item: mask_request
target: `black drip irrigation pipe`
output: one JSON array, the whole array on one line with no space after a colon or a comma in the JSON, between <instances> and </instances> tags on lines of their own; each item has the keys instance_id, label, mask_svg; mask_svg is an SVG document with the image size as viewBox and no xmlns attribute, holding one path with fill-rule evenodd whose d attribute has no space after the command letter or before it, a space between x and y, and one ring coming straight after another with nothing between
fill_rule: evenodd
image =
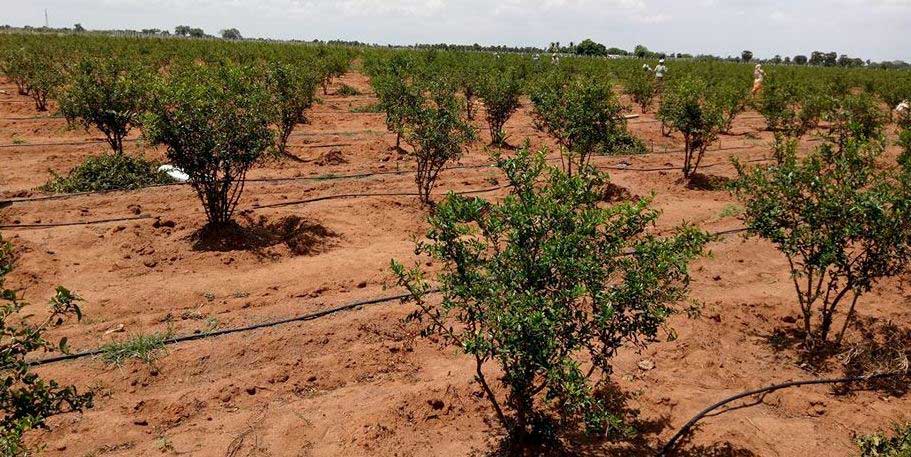
<instances>
[{"instance_id":1,"label":"black drip irrigation pipe","mask_svg":"<svg viewBox=\"0 0 911 457\"><path fill-rule=\"evenodd\" d=\"M27 229L38 229L75 226L96 225L109 223L131 221L153 219L153 216L145 215L140 216L106 219L98 220L84 221L53 223L18 224L8 224L0 225L0 229L6 230Z\"/></svg>"},{"instance_id":2,"label":"black drip irrigation pipe","mask_svg":"<svg viewBox=\"0 0 911 457\"><path fill-rule=\"evenodd\" d=\"M371 304L378 304L408 298L412 294L402 294L393 296L388 296L357 301L325 310L303 315L239 327L170 338L164 341L164 345L169 345L230 334L246 332L290 323L308 321ZM104 352L100 347L96 349L50 357L29 362L29 366L41 366L59 362L100 355ZM712 233L717 236L743 232L747 229L740 228ZM433 288L425 292L430 295L440 292L440 288ZM632 249L624 251L621 255L631 255L636 252Z\"/></svg>"},{"instance_id":3,"label":"black drip irrigation pipe","mask_svg":"<svg viewBox=\"0 0 911 457\"><path fill-rule=\"evenodd\" d=\"M292 206L328 200L349 198L376 197L420 196L418 192L389 192L381 193L363 193L341 194L322 196L306 199L281 202L255 206L252 207L253 210ZM460 195L466 195L493 192L510 186L503 185L489 188L454 192Z\"/></svg>"},{"instance_id":4,"label":"black drip irrigation pipe","mask_svg":"<svg viewBox=\"0 0 911 457\"><path fill-rule=\"evenodd\" d=\"M367 305L383 303L406 298L412 294L401 294L399 295L368 299L352 302L317 312L245 326L170 338L164 341L163 345L171 345L183 342L205 339L213 337L245 332L297 322L311 321L323 317ZM30 366L41 366L69 360L73 360L100 355L105 351L99 348L96 349L50 357L29 362ZM434 289L427 292L432 294L438 290Z\"/></svg>"},{"instance_id":5,"label":"black drip irrigation pipe","mask_svg":"<svg viewBox=\"0 0 911 457\"><path fill-rule=\"evenodd\" d=\"M664 445L658 454L658 457L669 457L681 439L688 434L691 428L700 420L713 411L729 403L743 398L772 392L788 388L810 385L854 383L894 377L911 376L911 372L903 371L901 372L882 373L870 375L827 379L813 379L787 382L756 389L745 391L717 402L699 412L678 430L676 434Z\"/></svg>"},{"instance_id":6,"label":"black drip irrigation pipe","mask_svg":"<svg viewBox=\"0 0 911 457\"><path fill-rule=\"evenodd\" d=\"M377 197L420 196L417 192L380 192L376 193L361 193L339 194L322 196L306 199L280 202L262 205L254 205L250 208L254 210L292 206L329 200L352 198ZM10 224L0 225L0 229L14 230L19 229L23 230L53 228L58 227L76 226L95 225L109 223L151 219L155 219L155 216L147 215L142 216L106 219L101 220L54 223L22 224ZM499 190L509 186L497 186L490 188L461 191L455 193L465 195L491 192Z\"/></svg>"},{"instance_id":7,"label":"black drip irrigation pipe","mask_svg":"<svg viewBox=\"0 0 911 457\"><path fill-rule=\"evenodd\" d=\"M349 179L357 179L375 176L408 174L416 171L409 169L407 170L385 171L369 171L344 175L330 175L280 178L252 178L246 179L246 183L270 183L304 181L331 181ZM12 198L0 200L0 205L56 200L89 195L101 195L111 193L136 191L151 188L181 186L189 185L189 183L169 183L167 184L157 184L139 187L135 189L118 189L70 193L31 197ZM681 166L650 167L636 167L603 165L597 167L608 170L640 172L671 171L681 169ZM463 165L444 168L446 170L496 168L490 164L482 165ZM711 168L727 164L727 161L699 166L702 168ZM772 160L768 158L746 160L747 163L760 162ZM547 159L555 162L558 158Z\"/></svg>"}]
</instances>

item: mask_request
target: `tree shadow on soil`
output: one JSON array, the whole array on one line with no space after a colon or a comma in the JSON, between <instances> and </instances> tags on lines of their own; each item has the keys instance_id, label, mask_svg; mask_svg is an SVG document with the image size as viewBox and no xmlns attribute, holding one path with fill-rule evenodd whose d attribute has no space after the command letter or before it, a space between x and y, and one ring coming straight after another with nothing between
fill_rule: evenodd
<instances>
[{"instance_id":1,"label":"tree shadow on soil","mask_svg":"<svg viewBox=\"0 0 911 457\"><path fill-rule=\"evenodd\" d=\"M268 248L281 245L286 246L292 255L315 255L326 251L333 245L333 241L339 235L322 225L297 216L287 216L272 222L263 215L255 219L248 214L240 214L241 221L219 226L206 225L191 236L193 250L215 252L250 251L263 256L273 256L265 252Z\"/></svg>"},{"instance_id":2,"label":"tree shadow on soil","mask_svg":"<svg viewBox=\"0 0 911 457\"><path fill-rule=\"evenodd\" d=\"M845 377L854 377L880 373L908 372L911 367L911 328L902 328L889 321L884 322L875 318L857 318L849 330L849 334L841 346L837 346L833 343L811 346L806 343L805 333L796 326L780 327L773 330L770 334L764 335L766 342L773 350L780 352L787 351L795 354L799 364L807 366L816 372L832 373L828 376ZM898 376L848 384L833 385L833 391L840 395L846 395L856 391L867 390L883 392L896 397L905 396L911 389L907 377Z\"/></svg>"},{"instance_id":3,"label":"tree shadow on soil","mask_svg":"<svg viewBox=\"0 0 911 457\"><path fill-rule=\"evenodd\" d=\"M692 174L686 182L686 187L691 190L715 191L726 190L730 187L731 179L726 177L714 175L710 175L696 172L696 173Z\"/></svg>"},{"instance_id":4,"label":"tree shadow on soil","mask_svg":"<svg viewBox=\"0 0 911 457\"><path fill-rule=\"evenodd\" d=\"M597 393L609 410L621 417L627 418L627 422L636 432L630 437L591 436L581 432L578 428L566 429L557 429L561 438L542 444L517 443L504 438L495 443L493 449L486 452L479 452L472 455L487 457L530 457L534 456L575 457L595 457L612 456L635 457L654 457L659 450L654 444L660 434L670 428L670 416L664 415L654 418L643 418L639 416L639 411L629 406L632 396L624 392L614 383L609 383ZM672 456L715 457L755 457L754 453L726 442L705 446L690 445L684 441L677 447L678 451Z\"/></svg>"}]
</instances>

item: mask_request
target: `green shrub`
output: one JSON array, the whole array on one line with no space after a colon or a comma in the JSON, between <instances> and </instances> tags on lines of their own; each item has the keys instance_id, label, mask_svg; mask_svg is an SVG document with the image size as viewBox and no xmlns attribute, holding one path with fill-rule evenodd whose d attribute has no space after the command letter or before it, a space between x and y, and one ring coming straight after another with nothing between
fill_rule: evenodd
<instances>
[{"instance_id":1,"label":"green shrub","mask_svg":"<svg viewBox=\"0 0 911 457\"><path fill-rule=\"evenodd\" d=\"M847 95L830 101L829 108L823 117L832 124L830 139L838 144L842 144L850 139L867 140L873 140L881 138L884 125L888 119L886 114L881 110L878 100L865 92L858 95Z\"/></svg>"},{"instance_id":2,"label":"green shrub","mask_svg":"<svg viewBox=\"0 0 911 457\"><path fill-rule=\"evenodd\" d=\"M396 55L377 73L372 76L371 82L379 100L379 105L386 114L386 124L389 131L396 134L396 149L400 149L401 140L409 117L415 112L421 101L422 95L419 89L415 87L410 76L410 62L400 55Z\"/></svg>"},{"instance_id":3,"label":"green shrub","mask_svg":"<svg viewBox=\"0 0 911 457\"><path fill-rule=\"evenodd\" d=\"M592 154L613 154L632 151L640 152L645 149L641 142L629 133L624 115L626 108L621 104L608 83L589 77L577 77L565 83L562 75L554 75L536 86L530 95L534 106L533 116L536 129L551 135L564 150L564 171L571 175L574 162L577 169L587 165Z\"/></svg>"},{"instance_id":4,"label":"green shrub","mask_svg":"<svg viewBox=\"0 0 911 457\"><path fill-rule=\"evenodd\" d=\"M475 139L474 128L461 117L461 106L453 93L438 85L431 88L431 96L411 113L408 121L406 141L414 149L410 154L415 158L417 165L416 182L421 201L425 204L431 204L430 194L443 167L452 160L456 160L461 156L466 145Z\"/></svg>"},{"instance_id":5,"label":"green shrub","mask_svg":"<svg viewBox=\"0 0 911 457\"><path fill-rule=\"evenodd\" d=\"M336 90L336 94L342 96L354 96L363 95L360 91L353 87L346 84L343 84Z\"/></svg>"},{"instance_id":6,"label":"green shrub","mask_svg":"<svg viewBox=\"0 0 911 457\"><path fill-rule=\"evenodd\" d=\"M259 71L251 67L225 64L214 67L193 66L176 69L170 81L158 90L158 99L152 104L151 113L147 121L145 134L152 143L166 145L169 162L188 174L192 185L203 204L210 227L229 225L243 190L247 172L262 159L274 140L270 125L274 117L271 94Z\"/></svg>"},{"instance_id":7,"label":"green shrub","mask_svg":"<svg viewBox=\"0 0 911 457\"><path fill-rule=\"evenodd\" d=\"M749 86L738 81L724 81L711 89L711 98L721 111L722 120L721 133L729 133L733 127L733 123L737 116L747 109L749 97Z\"/></svg>"},{"instance_id":8,"label":"green shrub","mask_svg":"<svg viewBox=\"0 0 911 457\"><path fill-rule=\"evenodd\" d=\"M861 437L857 439L857 443L861 451L861 457L911 457L911 424L896 425L890 437L883 433L877 433Z\"/></svg>"},{"instance_id":9,"label":"green shrub","mask_svg":"<svg viewBox=\"0 0 911 457\"><path fill-rule=\"evenodd\" d=\"M677 81L666 90L659 109L658 118L665 124L683 135L685 144L684 153L683 176L688 179L695 174L706 151L713 142L717 140L719 134L724 127L723 111L718 102L709 98L707 85L702 81L689 76Z\"/></svg>"},{"instance_id":10,"label":"green shrub","mask_svg":"<svg viewBox=\"0 0 911 457\"><path fill-rule=\"evenodd\" d=\"M139 156L134 156L127 154L110 153L87 157L85 161L62 176L52 171L52 178L40 188L44 192L65 193L136 189L153 185L170 183L174 181L167 174L158 171L159 164Z\"/></svg>"},{"instance_id":11,"label":"green shrub","mask_svg":"<svg viewBox=\"0 0 911 457\"><path fill-rule=\"evenodd\" d=\"M295 127L299 124L305 124L309 122L306 113L312 106L316 99L316 90L320 80L316 74L297 65L279 62L275 62L269 65L268 78L269 90L272 96L272 102L275 113L278 132L276 143L277 152L282 155L287 154L287 143Z\"/></svg>"},{"instance_id":12,"label":"green shrub","mask_svg":"<svg viewBox=\"0 0 911 457\"><path fill-rule=\"evenodd\" d=\"M46 331L61 324L72 315L81 320L81 312L78 305L79 297L64 288L58 286L55 296L49 301L50 313L38 323L31 322L30 316L19 316L19 312L27 305L16 292L5 287L4 283L5 277L13 268L13 256L10 244L0 238L0 378L0 409L4 413L0 417L0 455L12 457L31 455L31 451L23 442L23 436L27 431L38 428L47 428L46 420L52 416L92 408L93 393L79 393L74 386L60 386L56 381L45 379L33 372L29 362L36 353L67 350L65 338L54 344L45 338Z\"/></svg>"},{"instance_id":13,"label":"green shrub","mask_svg":"<svg viewBox=\"0 0 911 457\"><path fill-rule=\"evenodd\" d=\"M506 146L506 134L504 130L504 126L511 116L520 106L520 99L522 84L516 70L509 68L490 68L486 76L478 83L477 94L484 104L491 137L491 144L495 146Z\"/></svg>"},{"instance_id":14,"label":"green shrub","mask_svg":"<svg viewBox=\"0 0 911 457\"><path fill-rule=\"evenodd\" d=\"M60 56L46 47L35 47L28 51L29 60L25 68L25 77L29 94L35 102L36 111L47 111L49 98L61 87L65 80Z\"/></svg>"},{"instance_id":15,"label":"green shrub","mask_svg":"<svg viewBox=\"0 0 911 457\"><path fill-rule=\"evenodd\" d=\"M86 128L95 127L105 135L107 141L115 153L123 153L123 141L132 128L139 126L142 115L149 101L150 75L143 66L117 58L93 58L83 60L76 68L71 78L71 83L64 89L60 98L60 110L69 123L79 122Z\"/></svg>"},{"instance_id":16,"label":"green shrub","mask_svg":"<svg viewBox=\"0 0 911 457\"><path fill-rule=\"evenodd\" d=\"M908 175L878 168L875 160L883 153L883 144L852 139L845 142L843 147L827 143L814 150L804 159L798 158L796 140L789 140L777 146L778 164L748 170L737 163L739 178L735 190L745 207L744 219L750 233L773 242L787 258L803 317L803 326L808 346L827 343L838 312L848 305L844 322L836 340L839 345L852 321L859 298L873 288L880 279L902 273L911 257L911 182ZM814 323L814 317L818 312L819 324Z\"/></svg>"},{"instance_id":17,"label":"green shrub","mask_svg":"<svg viewBox=\"0 0 911 457\"><path fill-rule=\"evenodd\" d=\"M642 71L634 71L629 73L624 82L624 90L640 107L643 113L648 112L658 92L658 86L652 74Z\"/></svg>"},{"instance_id":18,"label":"green shrub","mask_svg":"<svg viewBox=\"0 0 911 457\"><path fill-rule=\"evenodd\" d=\"M514 158L496 160L512 191L500 204L450 193L429 218L428 241L419 243L415 253L430 255L441 267L433 282L441 287L442 301L428 299L431 284L420 267L409 269L394 260L391 264L400 285L407 288L418 308L410 318L425 323L424 336L434 335L474 358L476 377L509 437L516 443L546 443L558 424L572 430L581 425L590 432L601 434L628 431L619 412L611 410L596 393L609 385L612 359L622 346L642 347L657 337L673 307L687 293L689 261L701 254L708 235L691 227L679 227L674 235L664 239L648 234L658 216L646 200L607 207L600 204L606 177L588 166L572 176L546 164L545 152L534 154L523 148ZM485 369L495 363L504 395L495 394ZM590 371L582 366L593 362Z\"/></svg>"},{"instance_id":19,"label":"green shrub","mask_svg":"<svg viewBox=\"0 0 911 457\"><path fill-rule=\"evenodd\" d=\"M0 71L16 85L18 94L23 96L29 95L28 76L28 67L30 64L30 58L26 50L21 47L12 47L6 49L0 58Z\"/></svg>"},{"instance_id":20,"label":"green shrub","mask_svg":"<svg viewBox=\"0 0 911 457\"><path fill-rule=\"evenodd\" d=\"M801 137L817 124L819 117L824 110L822 103L822 98L810 93L807 89L801 87L794 83L785 81L780 83L772 82L765 87L758 101L757 109L766 120L768 129L775 132L779 132L791 137Z\"/></svg>"}]
</instances>

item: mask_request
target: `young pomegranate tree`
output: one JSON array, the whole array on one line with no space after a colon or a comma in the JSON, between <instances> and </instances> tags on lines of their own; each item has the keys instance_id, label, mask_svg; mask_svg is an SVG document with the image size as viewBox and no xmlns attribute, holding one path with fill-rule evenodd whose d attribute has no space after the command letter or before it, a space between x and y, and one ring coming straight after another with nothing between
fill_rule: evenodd
<instances>
[{"instance_id":1,"label":"young pomegranate tree","mask_svg":"<svg viewBox=\"0 0 911 457\"><path fill-rule=\"evenodd\" d=\"M133 62L118 58L87 58L77 65L69 83L63 90L59 102L61 111L69 123L81 123L85 129L94 127L103 133L114 153L123 154L123 141L132 129L140 125L142 116L149 101L149 92L151 88L151 76L147 69Z\"/></svg>"},{"instance_id":2,"label":"young pomegranate tree","mask_svg":"<svg viewBox=\"0 0 911 457\"><path fill-rule=\"evenodd\" d=\"M34 101L36 110L40 112L47 111L49 98L55 93L64 82L64 75L60 56L49 49L43 48L33 48L28 53L29 59L24 69L28 93Z\"/></svg>"},{"instance_id":3,"label":"young pomegranate tree","mask_svg":"<svg viewBox=\"0 0 911 457\"><path fill-rule=\"evenodd\" d=\"M573 175L573 169L581 169L587 165L592 154L610 154L642 149L641 143L629 133L624 115L627 110L620 102L608 83L589 77L576 77L565 83L563 75L554 75L545 79L532 90L530 96L534 105L533 116L536 129L553 137L562 148L563 169L568 174Z\"/></svg>"},{"instance_id":4,"label":"young pomegranate tree","mask_svg":"<svg viewBox=\"0 0 911 457\"><path fill-rule=\"evenodd\" d=\"M13 253L9 243L0 238L0 368L0 409L3 413L0 419L0 455L15 457L32 455L31 450L23 441L24 434L32 429L47 428L47 419L57 415L91 408L93 396L91 392L80 394L74 386L61 386L56 381L43 378L33 372L29 361L38 353L67 349L65 338L55 344L48 340L45 335L48 330L61 324L72 315L81 320L81 312L78 305L79 297L64 288L58 286L55 296L49 301L50 311L40 322L33 322L29 316L19 316L19 312L27 305L16 292L5 287L5 277L13 268Z\"/></svg>"},{"instance_id":5,"label":"young pomegranate tree","mask_svg":"<svg viewBox=\"0 0 911 457\"><path fill-rule=\"evenodd\" d=\"M490 68L486 76L480 80L476 91L478 96L482 101L484 105L491 138L491 145L500 147L507 146L506 136L504 125L520 106L521 88L522 84L516 70L511 68Z\"/></svg>"},{"instance_id":6,"label":"young pomegranate tree","mask_svg":"<svg viewBox=\"0 0 911 457\"><path fill-rule=\"evenodd\" d=\"M386 115L385 119L387 130L396 134L395 150L401 150L401 140L411 115L415 112L422 99L420 91L413 83L413 79L410 62L403 55L395 55L374 72L371 78L371 84L379 100L379 105Z\"/></svg>"},{"instance_id":7,"label":"young pomegranate tree","mask_svg":"<svg viewBox=\"0 0 911 457\"><path fill-rule=\"evenodd\" d=\"M210 226L217 227L230 224L235 209L243 191L246 175L273 144L273 135L270 126L273 119L272 99L259 71L251 67L224 64L212 67L195 65L178 69L168 82L161 87L146 124L145 134L151 143L167 146L167 156L171 163L188 174L190 183L202 202Z\"/></svg>"},{"instance_id":8,"label":"young pomegranate tree","mask_svg":"<svg viewBox=\"0 0 911 457\"><path fill-rule=\"evenodd\" d=\"M17 86L17 94L25 96L29 94L28 77L27 70L31 60L25 48L19 47L8 47L0 57L0 71Z\"/></svg>"},{"instance_id":9,"label":"young pomegranate tree","mask_svg":"<svg viewBox=\"0 0 911 457\"><path fill-rule=\"evenodd\" d=\"M424 335L435 335L474 359L475 377L513 444L545 444L559 425L571 431L580 426L589 432L601 434L625 431L624 420L594 393L609 383L613 358L622 347L642 347L657 337L677 303L687 294L689 262L700 255L709 236L691 227L679 227L674 235L662 238L647 233L659 215L645 200L606 207L600 204L604 176L588 166L572 176L546 164L545 153L533 154L524 148L513 158L496 160L513 191L500 203L450 194L429 218L430 227L426 241L419 243L415 252L430 255L441 267L432 284L420 267L408 268L394 260L391 265L400 285L408 289L417 308L410 318L425 324ZM427 295L437 285L443 296L439 301ZM494 372L502 389L493 384Z\"/></svg>"},{"instance_id":10,"label":"young pomegranate tree","mask_svg":"<svg viewBox=\"0 0 911 457\"><path fill-rule=\"evenodd\" d=\"M743 218L750 233L773 242L787 258L803 318L803 330L809 348L828 343L839 312L844 312L841 327L835 340L839 345L855 316L855 308L862 295L870 291L880 279L902 273L911 259L911 180L906 172L879 169L875 161L883 152L882 143L850 139L841 147L825 143L803 159L798 158L796 141L790 140L778 145L778 164L748 170L737 163L739 178L736 184L736 194L746 206Z\"/></svg>"},{"instance_id":11,"label":"young pomegranate tree","mask_svg":"<svg viewBox=\"0 0 911 457\"><path fill-rule=\"evenodd\" d=\"M275 112L278 131L276 146L277 152L281 155L287 155L287 144L291 134L298 124L305 124L309 122L306 113L312 106L316 99L316 89L319 83L319 78L315 73L297 65L281 62L275 62L269 65L268 74L268 83Z\"/></svg>"},{"instance_id":12,"label":"young pomegranate tree","mask_svg":"<svg viewBox=\"0 0 911 457\"><path fill-rule=\"evenodd\" d=\"M684 139L684 160L682 169L684 178L688 179L695 174L707 149L717 138L724 126L724 121L721 109L716 101L709 99L707 87L703 81L689 77L685 77L674 84L665 92L657 117L665 124L681 133Z\"/></svg>"},{"instance_id":13,"label":"young pomegranate tree","mask_svg":"<svg viewBox=\"0 0 911 457\"><path fill-rule=\"evenodd\" d=\"M435 85L429 89L430 96L413 111L408 121L406 141L412 148L411 154L417 162L416 182L420 200L426 205L432 204L430 194L443 167L448 163L461 157L466 145L475 139L474 128L463 118L460 104L454 93L439 85Z\"/></svg>"}]
</instances>

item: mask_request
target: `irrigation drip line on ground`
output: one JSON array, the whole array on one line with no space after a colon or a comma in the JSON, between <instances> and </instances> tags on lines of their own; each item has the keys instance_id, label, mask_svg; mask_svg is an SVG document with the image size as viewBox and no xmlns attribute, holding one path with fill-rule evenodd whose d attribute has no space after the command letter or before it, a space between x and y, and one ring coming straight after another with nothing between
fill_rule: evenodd
<instances>
[{"instance_id":1,"label":"irrigation drip line on ground","mask_svg":"<svg viewBox=\"0 0 911 457\"><path fill-rule=\"evenodd\" d=\"M412 174L416 170L408 169L406 170L384 171L370 171L341 175L327 175L274 178L250 178L245 180L246 183L272 183L302 181L329 181L366 178L374 176ZM100 195L118 192L129 192L152 188L190 185L187 183L169 183L167 184L156 184L130 189L116 189L49 195L34 197L23 197L0 200L0 206L21 203L66 199L74 197L92 195ZM681 166L648 167L636 167L617 165L613 166L607 165L597 166L606 170L641 172L669 171L681 169ZM445 170L496 168L491 164L483 164L481 165L459 165L445 168ZM717 163L701 165L702 169L726 165L727 161ZM772 159L763 158L747 160L747 163L767 161ZM554 161L560 158L549 158Z\"/></svg>"},{"instance_id":2,"label":"irrigation drip line on ground","mask_svg":"<svg viewBox=\"0 0 911 457\"><path fill-rule=\"evenodd\" d=\"M702 410L681 427L669 441L664 445L657 457L669 457L681 439L688 434L691 428L700 420L713 411L727 404L740 399L757 395L761 395L788 388L810 385L831 384L840 384L860 382L897 377L906 377L911 376L911 372L907 371L882 373L868 375L826 379L821 378L787 382L742 392L719 401Z\"/></svg>"},{"instance_id":3,"label":"irrigation drip line on ground","mask_svg":"<svg viewBox=\"0 0 911 457\"><path fill-rule=\"evenodd\" d=\"M387 296L357 301L313 313L238 327L170 338L164 341L164 345L171 345L183 342L205 339L230 334L246 332L260 329L279 326L285 324L313 320L340 312L357 308L366 305L383 303L408 298L412 294L400 294L392 296ZM30 366L40 366L65 361L100 355L105 351L101 348L45 358L29 362ZM720 236L743 232L746 228L739 228L716 232L711 235ZM437 288L428 289L427 294L435 294L441 291ZM635 253L632 248L624 251L621 255L631 255Z\"/></svg>"},{"instance_id":4,"label":"irrigation drip line on ground","mask_svg":"<svg viewBox=\"0 0 911 457\"><path fill-rule=\"evenodd\" d=\"M382 303L407 298L411 294L402 294L398 295L356 301L321 311L293 317L269 321L257 324L176 337L169 338L162 343L169 345L237 333L245 332L297 322L309 321L366 305ZM32 366L41 366L68 360L72 360L99 355L103 353L103 349L99 348L81 352L66 354L33 361L28 364ZM437 290L431 290L431 294Z\"/></svg>"},{"instance_id":5,"label":"irrigation drip line on ground","mask_svg":"<svg viewBox=\"0 0 911 457\"><path fill-rule=\"evenodd\" d=\"M38 229L62 227L73 226L78 226L95 225L118 222L134 221L139 220L154 219L154 217L149 215L142 215L138 216L106 219L99 220L54 223L15 224L8 224L0 225L0 229L6 230L29 229Z\"/></svg>"},{"instance_id":6,"label":"irrigation drip line on ground","mask_svg":"<svg viewBox=\"0 0 911 457\"><path fill-rule=\"evenodd\" d=\"M328 195L299 200L285 201L262 205L257 205L250 208L254 210L291 206L328 200L352 198L377 197L420 196L418 192L378 192L376 193L356 193ZM53 223L18 224L8 224L0 225L0 229L15 230L43 229L59 227L93 225L108 223L160 218L160 216L142 215L133 217L113 218L100 220ZM502 189L508 186L497 186L490 188L461 191L455 193L462 195L485 193Z\"/></svg>"}]
</instances>

